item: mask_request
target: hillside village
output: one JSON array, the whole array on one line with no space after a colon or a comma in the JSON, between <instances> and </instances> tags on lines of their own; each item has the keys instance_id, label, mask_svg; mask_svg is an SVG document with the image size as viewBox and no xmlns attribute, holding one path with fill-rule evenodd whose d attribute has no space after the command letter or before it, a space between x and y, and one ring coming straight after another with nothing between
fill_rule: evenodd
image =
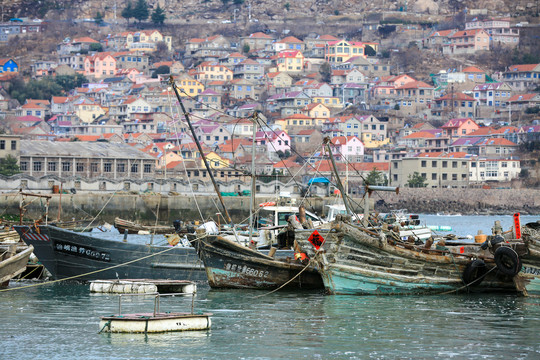
<instances>
[{"instance_id":1,"label":"hillside village","mask_svg":"<svg viewBox=\"0 0 540 360\"><path fill-rule=\"evenodd\" d=\"M0 179L1 187L43 189L62 183L75 190L103 190L116 189L150 191L157 190L156 178L175 182L166 188L175 192L189 187L195 191L209 190L207 173L169 80L173 78L204 152L224 190L239 192L249 188L253 145L256 155L254 172L266 183L277 179L281 184L290 183L294 174L298 192L313 179L334 179L328 153L322 143L327 137L335 160L352 193L359 192L364 181L401 186L440 188L492 187L534 187L539 185L540 116L540 63L514 63L496 70L474 61L498 49L520 49L524 27L535 25L516 23L510 17L470 16L459 26L443 30L416 24L365 24L361 38L312 31L302 36L286 31L259 31L232 38L219 33L208 36L180 39L160 28L129 29L99 36L65 37L54 49L25 67L17 57L0 58L0 114L3 132L0 136L0 157L13 156L17 161L21 174ZM85 77L80 86L47 98L28 98L20 102L9 94L16 79L33 80L61 77ZM19 18L0 24L0 43L27 36L38 39L48 33L48 21ZM363 38L368 32L406 34L411 41L399 50L384 48L384 41ZM426 76L419 67L425 59L454 59L455 68L442 67ZM392 52L400 52L401 62L396 63Z\"/></svg>"}]
</instances>

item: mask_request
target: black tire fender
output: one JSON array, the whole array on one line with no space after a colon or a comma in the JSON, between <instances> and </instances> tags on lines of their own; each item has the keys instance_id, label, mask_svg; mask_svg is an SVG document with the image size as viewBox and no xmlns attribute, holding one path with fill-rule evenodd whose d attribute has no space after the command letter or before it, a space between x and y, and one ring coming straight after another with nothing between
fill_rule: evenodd
<instances>
[{"instance_id":1,"label":"black tire fender","mask_svg":"<svg viewBox=\"0 0 540 360\"><path fill-rule=\"evenodd\" d=\"M480 259L476 259L468 263L463 273L463 279L464 283L468 286L476 286L480 284L483 280L484 276L487 272L487 268L485 262Z\"/></svg>"},{"instance_id":2,"label":"black tire fender","mask_svg":"<svg viewBox=\"0 0 540 360\"><path fill-rule=\"evenodd\" d=\"M516 251L510 247L506 246L501 246L495 251L494 255L494 259L498 269L500 272L506 275L514 276L518 274L522 267L522 263L520 258Z\"/></svg>"}]
</instances>

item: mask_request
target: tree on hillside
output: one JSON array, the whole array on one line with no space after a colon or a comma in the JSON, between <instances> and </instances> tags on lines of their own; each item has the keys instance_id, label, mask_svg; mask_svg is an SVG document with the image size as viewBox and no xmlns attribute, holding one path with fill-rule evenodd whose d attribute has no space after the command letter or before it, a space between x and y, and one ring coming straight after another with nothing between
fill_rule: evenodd
<instances>
[{"instance_id":1,"label":"tree on hillside","mask_svg":"<svg viewBox=\"0 0 540 360\"><path fill-rule=\"evenodd\" d=\"M426 179L417 172L412 173L414 174L408 176L408 187L414 188L425 187L427 186Z\"/></svg>"},{"instance_id":2,"label":"tree on hillside","mask_svg":"<svg viewBox=\"0 0 540 360\"><path fill-rule=\"evenodd\" d=\"M153 72L151 77L153 78L157 78L159 74L170 74L170 67L166 65L161 65Z\"/></svg>"},{"instance_id":3,"label":"tree on hillside","mask_svg":"<svg viewBox=\"0 0 540 360\"><path fill-rule=\"evenodd\" d=\"M331 76L332 70L330 65L328 62L324 62L320 67L319 72L321 75L323 81L327 83L330 83L331 81Z\"/></svg>"},{"instance_id":4,"label":"tree on hillside","mask_svg":"<svg viewBox=\"0 0 540 360\"><path fill-rule=\"evenodd\" d=\"M149 15L148 5L146 1L144 0L138 0L134 8L133 15L134 18L140 23L145 20L148 19Z\"/></svg>"},{"instance_id":5,"label":"tree on hillside","mask_svg":"<svg viewBox=\"0 0 540 360\"><path fill-rule=\"evenodd\" d=\"M121 16L127 20L127 25L129 28L129 19L134 17L134 10L132 6L131 1L128 1L127 6L122 10L121 15Z\"/></svg>"},{"instance_id":6,"label":"tree on hillside","mask_svg":"<svg viewBox=\"0 0 540 360\"><path fill-rule=\"evenodd\" d=\"M18 173L20 173L20 169L17 163L17 159L11 155L7 155L5 158L1 158L0 161L0 174L5 176L9 176L14 175Z\"/></svg>"},{"instance_id":7,"label":"tree on hillside","mask_svg":"<svg viewBox=\"0 0 540 360\"><path fill-rule=\"evenodd\" d=\"M95 16L94 18L94 22L99 26L103 24L104 20L103 19L103 15L98 11Z\"/></svg>"},{"instance_id":8,"label":"tree on hillside","mask_svg":"<svg viewBox=\"0 0 540 360\"><path fill-rule=\"evenodd\" d=\"M67 75L63 75L55 77L46 77L40 80L31 80L27 83L17 78L12 81L9 87L10 96L14 99L18 100L20 104L24 104L27 99L49 99L53 96L60 96L65 94L70 90L80 86L84 83L89 81L82 75L78 74L73 76Z\"/></svg>"},{"instance_id":9,"label":"tree on hillside","mask_svg":"<svg viewBox=\"0 0 540 360\"><path fill-rule=\"evenodd\" d=\"M161 8L159 4L158 4L157 8L154 10L151 16L151 19L154 24L158 25L163 26L166 16L165 11Z\"/></svg>"},{"instance_id":10,"label":"tree on hillside","mask_svg":"<svg viewBox=\"0 0 540 360\"><path fill-rule=\"evenodd\" d=\"M366 45L365 47L365 51L364 51L366 56L376 56L376 52L370 45Z\"/></svg>"},{"instance_id":11,"label":"tree on hillside","mask_svg":"<svg viewBox=\"0 0 540 360\"><path fill-rule=\"evenodd\" d=\"M370 185L386 185L388 184L388 180L385 174L384 175L381 171L377 171L375 167L368 175L365 180L365 184L366 183Z\"/></svg>"}]
</instances>

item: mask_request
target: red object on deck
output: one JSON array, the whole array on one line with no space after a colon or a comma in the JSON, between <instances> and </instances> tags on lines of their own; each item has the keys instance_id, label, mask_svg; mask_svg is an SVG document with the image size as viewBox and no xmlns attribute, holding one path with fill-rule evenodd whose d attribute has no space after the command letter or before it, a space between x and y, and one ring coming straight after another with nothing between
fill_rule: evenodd
<instances>
[{"instance_id":1,"label":"red object on deck","mask_svg":"<svg viewBox=\"0 0 540 360\"><path fill-rule=\"evenodd\" d=\"M520 213L516 213L512 216L514 216L514 227L515 231L516 239L520 239L521 238L521 234L520 217Z\"/></svg>"}]
</instances>

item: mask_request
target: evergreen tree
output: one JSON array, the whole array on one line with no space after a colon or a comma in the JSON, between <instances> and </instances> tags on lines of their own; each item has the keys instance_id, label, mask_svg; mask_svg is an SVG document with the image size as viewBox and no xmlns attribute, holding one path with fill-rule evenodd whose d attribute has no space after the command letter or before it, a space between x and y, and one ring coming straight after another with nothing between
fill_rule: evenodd
<instances>
[{"instance_id":1,"label":"evergreen tree","mask_svg":"<svg viewBox=\"0 0 540 360\"><path fill-rule=\"evenodd\" d=\"M408 176L408 186L411 187L417 187L415 188L421 187L425 187L427 186L426 179L417 172L412 173L414 174Z\"/></svg>"},{"instance_id":2,"label":"evergreen tree","mask_svg":"<svg viewBox=\"0 0 540 360\"><path fill-rule=\"evenodd\" d=\"M128 1L127 6L122 10L121 15L121 16L127 20L127 26L129 26L129 19L133 17L134 17L134 10L132 6L131 1Z\"/></svg>"},{"instance_id":3,"label":"evergreen tree","mask_svg":"<svg viewBox=\"0 0 540 360\"><path fill-rule=\"evenodd\" d=\"M99 10L94 18L95 23L99 26L100 25L102 25L104 21L103 18L103 16Z\"/></svg>"},{"instance_id":4,"label":"evergreen tree","mask_svg":"<svg viewBox=\"0 0 540 360\"><path fill-rule=\"evenodd\" d=\"M140 22L145 20L148 19L149 15L148 5L146 1L144 0L138 0L135 6L133 13L133 17Z\"/></svg>"},{"instance_id":5,"label":"evergreen tree","mask_svg":"<svg viewBox=\"0 0 540 360\"><path fill-rule=\"evenodd\" d=\"M328 62L324 62L320 67L319 72L321 75L323 82L330 83L331 81L331 76L332 70L330 65Z\"/></svg>"},{"instance_id":6,"label":"evergreen tree","mask_svg":"<svg viewBox=\"0 0 540 360\"><path fill-rule=\"evenodd\" d=\"M10 176L16 174L21 172L17 163L17 159L11 155L7 155L5 158L1 158L0 161L0 174L6 176Z\"/></svg>"},{"instance_id":7,"label":"evergreen tree","mask_svg":"<svg viewBox=\"0 0 540 360\"><path fill-rule=\"evenodd\" d=\"M381 172L376 170L376 168L373 168L373 169L368 175L365 180L365 184L366 183L370 185L387 185L388 181L385 175Z\"/></svg>"},{"instance_id":8,"label":"evergreen tree","mask_svg":"<svg viewBox=\"0 0 540 360\"><path fill-rule=\"evenodd\" d=\"M161 8L159 4L158 4L157 8L154 10L151 16L151 19L154 24L162 26L166 18L165 11Z\"/></svg>"}]
</instances>

